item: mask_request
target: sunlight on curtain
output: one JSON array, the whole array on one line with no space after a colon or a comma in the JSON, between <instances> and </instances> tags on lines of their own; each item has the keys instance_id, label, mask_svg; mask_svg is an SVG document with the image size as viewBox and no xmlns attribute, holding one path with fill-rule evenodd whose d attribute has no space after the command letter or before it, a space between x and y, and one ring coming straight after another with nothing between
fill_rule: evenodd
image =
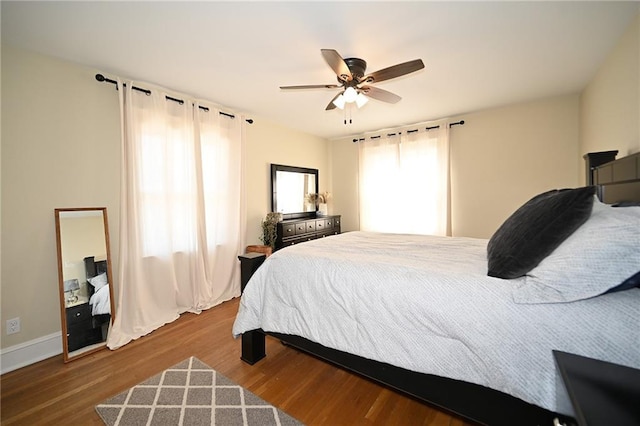
<instances>
[{"instance_id":1,"label":"sunlight on curtain","mask_svg":"<svg viewBox=\"0 0 640 426\"><path fill-rule=\"evenodd\" d=\"M449 219L449 156L448 125L442 123L439 129L423 130L413 132L399 131L389 134L375 134L359 142L359 187L360 229L366 231L415 234L447 235Z\"/></svg>"},{"instance_id":2,"label":"sunlight on curtain","mask_svg":"<svg viewBox=\"0 0 640 426\"><path fill-rule=\"evenodd\" d=\"M198 102L176 94L169 94L160 88L152 88L150 95L131 89L135 84L129 80L124 88L119 84L122 130L122 155L119 294L115 320L108 339L108 346L113 350L176 319L183 312L200 312L240 294L240 281L237 255L242 252L245 233L245 210L242 180L243 119L224 116L214 107L207 105L208 111L201 109ZM167 95L185 100L183 104L166 100Z\"/></svg>"}]
</instances>

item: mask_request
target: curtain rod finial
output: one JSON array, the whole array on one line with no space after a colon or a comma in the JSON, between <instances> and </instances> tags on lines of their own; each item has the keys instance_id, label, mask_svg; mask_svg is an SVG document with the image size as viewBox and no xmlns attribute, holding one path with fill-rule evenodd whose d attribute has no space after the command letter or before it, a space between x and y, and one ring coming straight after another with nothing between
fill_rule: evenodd
<instances>
[{"instance_id":1,"label":"curtain rod finial","mask_svg":"<svg viewBox=\"0 0 640 426\"><path fill-rule=\"evenodd\" d=\"M97 81L101 82L105 81L105 77L101 74L96 74L95 77Z\"/></svg>"}]
</instances>

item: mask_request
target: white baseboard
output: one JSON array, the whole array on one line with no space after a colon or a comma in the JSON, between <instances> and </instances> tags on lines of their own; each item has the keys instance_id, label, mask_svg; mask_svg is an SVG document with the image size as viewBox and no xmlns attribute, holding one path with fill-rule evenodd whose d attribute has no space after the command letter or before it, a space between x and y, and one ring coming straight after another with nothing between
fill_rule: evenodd
<instances>
[{"instance_id":1,"label":"white baseboard","mask_svg":"<svg viewBox=\"0 0 640 426\"><path fill-rule=\"evenodd\" d=\"M0 353L0 375L43 360L62 353L62 347L61 332L57 332L33 340L3 349Z\"/></svg>"}]
</instances>

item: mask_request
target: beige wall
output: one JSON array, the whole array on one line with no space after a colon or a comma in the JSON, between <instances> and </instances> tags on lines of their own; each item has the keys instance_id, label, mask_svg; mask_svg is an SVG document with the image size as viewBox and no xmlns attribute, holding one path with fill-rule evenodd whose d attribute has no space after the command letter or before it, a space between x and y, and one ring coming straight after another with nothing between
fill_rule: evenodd
<instances>
[{"instance_id":1,"label":"beige wall","mask_svg":"<svg viewBox=\"0 0 640 426\"><path fill-rule=\"evenodd\" d=\"M553 188L577 186L578 165L575 160L578 154L578 95L570 95L467 114L451 120L465 119L465 125L452 127L450 134L451 158L452 228L453 235L486 238L490 237L500 224L521 204L538 193ZM347 230L358 230L357 145L352 143L352 138L331 141L334 189L334 210L343 215L343 227Z\"/></svg>"},{"instance_id":2,"label":"beige wall","mask_svg":"<svg viewBox=\"0 0 640 426\"><path fill-rule=\"evenodd\" d=\"M250 244L262 244L259 239L261 232L260 222L271 209L270 174L270 163L319 169L319 191L330 190L329 179L328 147L325 139L298 132L258 118L253 125L247 127L246 166L247 210L247 234L246 241Z\"/></svg>"},{"instance_id":3,"label":"beige wall","mask_svg":"<svg viewBox=\"0 0 640 426\"><path fill-rule=\"evenodd\" d=\"M59 331L60 319L55 232L54 209L65 207L107 207L112 250L118 246L119 134L118 104L114 86L97 83L94 78L95 71L64 62L10 48L2 45L2 195L2 219L1 230L2 248L1 301L2 349ZM6 336L5 321L15 317L21 318L21 333ZM117 253L114 249L112 260L117 264Z\"/></svg>"},{"instance_id":4,"label":"beige wall","mask_svg":"<svg viewBox=\"0 0 640 426\"><path fill-rule=\"evenodd\" d=\"M618 158L640 151L640 14L639 14L601 66L593 79L583 92L581 98L580 130L581 134L580 152L581 156L589 152L619 150ZM582 183L586 179L582 176Z\"/></svg>"},{"instance_id":5,"label":"beige wall","mask_svg":"<svg viewBox=\"0 0 640 426\"><path fill-rule=\"evenodd\" d=\"M54 209L61 207L107 207L113 268L118 269L120 151L118 102L114 85L96 82L94 75L100 71L2 45L2 77L1 240L2 253L1 288L1 345L3 349L60 331L60 321L55 233ZM247 244L259 244L260 221L270 209L269 180L269 163L319 168L320 188L329 190L328 153L326 141L252 117L256 121L247 127L245 180L247 184ZM16 316L21 318L21 333L6 336L5 321Z\"/></svg>"},{"instance_id":6,"label":"beige wall","mask_svg":"<svg viewBox=\"0 0 640 426\"><path fill-rule=\"evenodd\" d=\"M578 95L569 95L463 115L466 125L453 127L450 134L451 152L452 231L454 236L464 236L488 238L513 211L536 194L550 189L577 186L579 173L577 160L578 154Z\"/></svg>"}]
</instances>

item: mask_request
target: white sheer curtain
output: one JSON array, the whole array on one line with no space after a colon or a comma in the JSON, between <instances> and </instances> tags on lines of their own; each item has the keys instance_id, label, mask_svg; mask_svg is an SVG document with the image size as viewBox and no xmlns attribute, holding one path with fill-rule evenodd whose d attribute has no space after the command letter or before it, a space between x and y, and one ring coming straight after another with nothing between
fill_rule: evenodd
<instances>
[{"instance_id":1,"label":"white sheer curtain","mask_svg":"<svg viewBox=\"0 0 640 426\"><path fill-rule=\"evenodd\" d=\"M425 126L415 132L416 127L369 135L361 139L359 143L359 195L360 229L368 231L416 234L449 235L449 130L448 123L440 123L439 128L427 130Z\"/></svg>"},{"instance_id":2,"label":"white sheer curtain","mask_svg":"<svg viewBox=\"0 0 640 426\"><path fill-rule=\"evenodd\" d=\"M114 349L142 336L175 319L184 311L198 313L240 294L240 281L237 255L241 253L245 235L245 209L242 179L242 154L244 142L244 119L238 116L231 118L221 114L215 107L206 104L207 112L199 102L145 83L139 85L152 91L148 94L133 89L136 83L127 80L125 87L119 81L122 151L121 193L119 294L115 319L108 338L108 347ZM182 99L183 103L167 100L166 96Z\"/></svg>"}]
</instances>

